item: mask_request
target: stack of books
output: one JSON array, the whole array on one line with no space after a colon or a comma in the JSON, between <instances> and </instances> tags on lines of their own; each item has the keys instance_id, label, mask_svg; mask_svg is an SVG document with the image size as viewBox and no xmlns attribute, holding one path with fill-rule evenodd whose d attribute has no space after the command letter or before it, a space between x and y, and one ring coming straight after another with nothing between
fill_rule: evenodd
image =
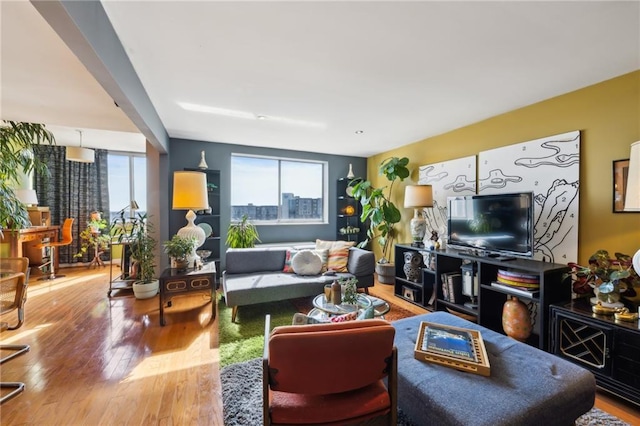
<instances>
[{"instance_id":1,"label":"stack of books","mask_svg":"<svg viewBox=\"0 0 640 426\"><path fill-rule=\"evenodd\" d=\"M447 272L441 274L442 290L444 300L453 303L459 304L464 303L462 291L462 274L459 272Z\"/></svg>"},{"instance_id":2,"label":"stack of books","mask_svg":"<svg viewBox=\"0 0 640 426\"><path fill-rule=\"evenodd\" d=\"M497 288L501 288L515 294L529 298L539 297L539 292L540 284L538 275L499 269L497 276L497 281L491 283L491 285Z\"/></svg>"}]
</instances>

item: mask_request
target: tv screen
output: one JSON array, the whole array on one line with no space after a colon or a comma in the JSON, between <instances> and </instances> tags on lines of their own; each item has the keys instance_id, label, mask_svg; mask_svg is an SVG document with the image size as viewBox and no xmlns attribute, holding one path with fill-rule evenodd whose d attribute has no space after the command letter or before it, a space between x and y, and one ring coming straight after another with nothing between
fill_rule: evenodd
<instances>
[{"instance_id":1,"label":"tv screen","mask_svg":"<svg viewBox=\"0 0 640 426\"><path fill-rule=\"evenodd\" d=\"M512 255L522 257L533 257L533 241L534 213L533 192L521 193L464 196L448 198L448 245L454 248L463 249L481 250L487 255Z\"/></svg>"}]
</instances>

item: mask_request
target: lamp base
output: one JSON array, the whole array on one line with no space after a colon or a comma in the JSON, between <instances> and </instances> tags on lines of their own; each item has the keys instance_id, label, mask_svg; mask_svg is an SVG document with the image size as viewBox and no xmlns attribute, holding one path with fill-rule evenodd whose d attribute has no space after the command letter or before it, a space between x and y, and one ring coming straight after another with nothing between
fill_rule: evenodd
<instances>
[{"instance_id":1,"label":"lamp base","mask_svg":"<svg viewBox=\"0 0 640 426\"><path fill-rule=\"evenodd\" d=\"M187 260L190 266L194 264L194 262L201 263L200 257L196 254L196 250L203 245L206 239L206 235L204 230L198 226L194 222L196 215L193 210L189 210L185 217L188 221L187 225L182 228L178 230L177 235L188 238L196 238L196 245L188 255Z\"/></svg>"},{"instance_id":2,"label":"lamp base","mask_svg":"<svg viewBox=\"0 0 640 426\"><path fill-rule=\"evenodd\" d=\"M410 222L410 226L411 234L413 240L412 247L424 247L423 239L426 233L426 220L417 213L417 208L416 213Z\"/></svg>"}]
</instances>

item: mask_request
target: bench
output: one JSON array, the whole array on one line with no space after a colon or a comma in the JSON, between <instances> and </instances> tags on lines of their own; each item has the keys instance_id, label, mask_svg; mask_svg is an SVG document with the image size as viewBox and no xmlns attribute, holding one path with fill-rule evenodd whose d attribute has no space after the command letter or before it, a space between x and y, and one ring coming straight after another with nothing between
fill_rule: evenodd
<instances>
[{"instance_id":1,"label":"bench","mask_svg":"<svg viewBox=\"0 0 640 426\"><path fill-rule=\"evenodd\" d=\"M398 350L398 407L417 425L472 425L477 426L516 425L520 426L557 425L565 426L572 425L577 418L592 408L595 400L596 383L592 373L561 358L445 312L436 312L395 321L391 324L396 328L395 344ZM414 349L421 321L472 329L480 331L486 347L491 368L490 378L414 359Z\"/></svg>"}]
</instances>

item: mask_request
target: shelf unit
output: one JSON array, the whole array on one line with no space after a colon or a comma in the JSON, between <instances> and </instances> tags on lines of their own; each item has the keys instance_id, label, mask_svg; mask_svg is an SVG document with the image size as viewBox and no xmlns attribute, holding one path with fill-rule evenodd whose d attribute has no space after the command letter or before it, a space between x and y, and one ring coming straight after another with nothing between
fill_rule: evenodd
<instances>
[{"instance_id":1,"label":"shelf unit","mask_svg":"<svg viewBox=\"0 0 640 426\"><path fill-rule=\"evenodd\" d=\"M361 210L361 206L359 202L349 195L347 191L351 179L347 178L339 178L337 182L337 201L336 212L337 216L336 227L337 240L353 241L357 244L366 239L366 231L365 226L360 220ZM352 232L357 228L358 232Z\"/></svg>"},{"instance_id":2,"label":"shelf unit","mask_svg":"<svg viewBox=\"0 0 640 426\"><path fill-rule=\"evenodd\" d=\"M118 290L132 290L132 285L135 279L130 276L131 260L131 252L130 243L127 241L110 241L109 248L110 253L114 253L113 246L122 246L118 267L120 268L120 273L114 273L115 259L111 259L109 266L110 277L109 280L109 288L107 294L109 298L112 296L112 292Z\"/></svg>"},{"instance_id":3,"label":"shelf unit","mask_svg":"<svg viewBox=\"0 0 640 426\"><path fill-rule=\"evenodd\" d=\"M461 252L454 250L435 250L421 249L407 245L395 245L396 282L394 290L395 295L430 310L446 310L461 314L474 319L482 326L503 333L502 324L502 309L504 304L510 297L515 296L530 306L531 315L535 328L526 343L544 350L548 350L550 338L549 305L571 301L571 289L570 282L562 280L562 275L570 269L564 265L525 259L503 260ZM475 263L478 285L477 308L468 307L463 303L471 301L469 297L463 297L460 304L444 300L442 273L461 272L462 263ZM540 282L540 291L536 297L527 298L505 289L493 287L491 283L497 280L498 269L537 275ZM421 266L422 273L418 282L407 280L403 270L404 262L404 254L408 251L419 252L423 259Z\"/></svg>"},{"instance_id":4,"label":"shelf unit","mask_svg":"<svg viewBox=\"0 0 640 426\"><path fill-rule=\"evenodd\" d=\"M612 393L640 406L640 356L640 331L638 321L628 322L615 320L613 316L593 315L590 303L584 299L578 299L568 304L551 306L551 316L552 336L550 350L555 354L579 365L593 372L598 385Z\"/></svg>"},{"instance_id":5,"label":"shelf unit","mask_svg":"<svg viewBox=\"0 0 640 426\"><path fill-rule=\"evenodd\" d=\"M212 233L198 249L211 251L211 255L204 262L215 262L216 274L219 279L220 272L221 246L221 229L220 210L221 206L220 199L220 170L184 168L188 171L197 171L205 173L207 177L207 185L214 185L215 187L207 187L209 205L211 209L210 211L203 210L195 212L197 216L195 220L195 224L206 223L211 227Z\"/></svg>"}]
</instances>

